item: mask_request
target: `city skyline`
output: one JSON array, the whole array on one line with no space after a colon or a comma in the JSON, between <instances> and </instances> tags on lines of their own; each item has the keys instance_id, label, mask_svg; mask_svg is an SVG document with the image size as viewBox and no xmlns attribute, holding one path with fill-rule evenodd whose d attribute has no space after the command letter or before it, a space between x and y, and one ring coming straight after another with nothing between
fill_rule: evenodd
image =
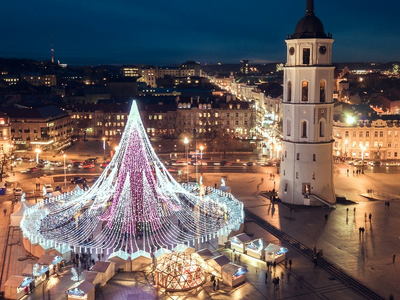
<instances>
[{"instance_id":1,"label":"city skyline","mask_svg":"<svg viewBox=\"0 0 400 300\"><path fill-rule=\"evenodd\" d=\"M166 64L192 60L207 62L237 63L241 59L249 59L251 63L266 63L286 60L284 40L287 34L293 33L297 22L305 12L305 1L294 1L267 3L253 1L247 4L246 10L237 2L230 2L229 6L219 2L204 1L198 4L179 0L172 3L159 3L153 0L137 3L126 1L79 2L75 1L56 3L41 0L34 3L26 3L24 10L14 2L4 3L0 23L3 28L10 28L3 31L0 40L1 46L0 57L30 58L40 60L51 60L51 35L54 39L55 59L68 64L78 65L99 64ZM328 3L318 0L314 2L316 14L324 23L326 33L331 31L335 40L333 62L362 61L386 62L399 60L396 50L400 45L400 40L395 29L400 26L396 13L400 7L400 3L385 1L385 5L377 7L375 3L357 1ZM17 14L19 22L14 22Z\"/></svg>"}]
</instances>

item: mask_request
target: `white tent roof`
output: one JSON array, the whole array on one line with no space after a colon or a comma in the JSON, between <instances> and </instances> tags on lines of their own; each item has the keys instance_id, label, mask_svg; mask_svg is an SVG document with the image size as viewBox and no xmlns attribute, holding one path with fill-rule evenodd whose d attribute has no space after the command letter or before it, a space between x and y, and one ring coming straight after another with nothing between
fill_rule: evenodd
<instances>
[{"instance_id":1,"label":"white tent roof","mask_svg":"<svg viewBox=\"0 0 400 300\"><path fill-rule=\"evenodd\" d=\"M274 244L272 244L270 243L264 250L267 252L277 253L280 249L282 247Z\"/></svg>"},{"instance_id":2,"label":"white tent roof","mask_svg":"<svg viewBox=\"0 0 400 300\"><path fill-rule=\"evenodd\" d=\"M157 259L163 255L166 254L172 253L172 251L168 249L164 248L160 248L153 253L154 255Z\"/></svg>"},{"instance_id":3,"label":"white tent roof","mask_svg":"<svg viewBox=\"0 0 400 300\"><path fill-rule=\"evenodd\" d=\"M129 255L130 257L129 253L126 252L121 250L117 250L119 251L114 252L109 255L108 259L115 258L115 257L120 258L124 260L129 260Z\"/></svg>"},{"instance_id":4,"label":"white tent roof","mask_svg":"<svg viewBox=\"0 0 400 300\"><path fill-rule=\"evenodd\" d=\"M145 251L141 250L140 250L136 252L131 255L131 259L134 260L137 258L139 258L141 256L151 259L151 254Z\"/></svg>"},{"instance_id":5,"label":"white tent roof","mask_svg":"<svg viewBox=\"0 0 400 300\"><path fill-rule=\"evenodd\" d=\"M11 215L11 226L19 226L22 219L25 211L29 208L26 203L26 201L22 201L24 202L21 202L21 205L17 211L12 214Z\"/></svg>"}]
</instances>

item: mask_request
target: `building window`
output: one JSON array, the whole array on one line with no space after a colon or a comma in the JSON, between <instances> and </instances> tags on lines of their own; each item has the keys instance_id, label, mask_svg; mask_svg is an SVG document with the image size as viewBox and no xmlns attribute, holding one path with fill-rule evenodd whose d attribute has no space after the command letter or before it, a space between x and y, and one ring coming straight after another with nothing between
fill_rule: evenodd
<instances>
[{"instance_id":1,"label":"building window","mask_svg":"<svg viewBox=\"0 0 400 300\"><path fill-rule=\"evenodd\" d=\"M316 154L313 154L313 161L316 161Z\"/></svg>"},{"instance_id":2,"label":"building window","mask_svg":"<svg viewBox=\"0 0 400 300\"><path fill-rule=\"evenodd\" d=\"M397 157L397 152L394 152L394 157Z\"/></svg>"},{"instance_id":3,"label":"building window","mask_svg":"<svg viewBox=\"0 0 400 300\"><path fill-rule=\"evenodd\" d=\"M302 101L308 101L308 81L302 81Z\"/></svg>"},{"instance_id":4,"label":"building window","mask_svg":"<svg viewBox=\"0 0 400 300\"><path fill-rule=\"evenodd\" d=\"M356 131L353 131L353 137L356 137Z\"/></svg>"},{"instance_id":5,"label":"building window","mask_svg":"<svg viewBox=\"0 0 400 300\"><path fill-rule=\"evenodd\" d=\"M235 124L236 125L240 125L237 123L239 123L236 119Z\"/></svg>"},{"instance_id":6,"label":"building window","mask_svg":"<svg viewBox=\"0 0 400 300\"><path fill-rule=\"evenodd\" d=\"M306 121L302 121L302 127L301 125L302 130L302 134L301 137L303 138L307 138L307 123Z\"/></svg>"},{"instance_id":7,"label":"building window","mask_svg":"<svg viewBox=\"0 0 400 300\"><path fill-rule=\"evenodd\" d=\"M359 137L362 138L363 136L363 131L360 131L359 133Z\"/></svg>"},{"instance_id":8,"label":"building window","mask_svg":"<svg viewBox=\"0 0 400 300\"><path fill-rule=\"evenodd\" d=\"M345 131L345 137L349 137L349 132L347 131Z\"/></svg>"},{"instance_id":9,"label":"building window","mask_svg":"<svg viewBox=\"0 0 400 300\"><path fill-rule=\"evenodd\" d=\"M312 172L312 179L315 180L315 172Z\"/></svg>"},{"instance_id":10,"label":"building window","mask_svg":"<svg viewBox=\"0 0 400 300\"><path fill-rule=\"evenodd\" d=\"M366 137L369 137L369 131L366 131Z\"/></svg>"},{"instance_id":11,"label":"building window","mask_svg":"<svg viewBox=\"0 0 400 300\"><path fill-rule=\"evenodd\" d=\"M325 101L325 82L326 81L322 80L320 82L320 102L324 103Z\"/></svg>"},{"instance_id":12,"label":"building window","mask_svg":"<svg viewBox=\"0 0 400 300\"><path fill-rule=\"evenodd\" d=\"M296 172L296 179L299 179L299 174L300 173Z\"/></svg>"},{"instance_id":13,"label":"building window","mask_svg":"<svg viewBox=\"0 0 400 300\"><path fill-rule=\"evenodd\" d=\"M378 137L378 132L376 130L374 133L375 138L376 137Z\"/></svg>"},{"instance_id":14,"label":"building window","mask_svg":"<svg viewBox=\"0 0 400 300\"><path fill-rule=\"evenodd\" d=\"M392 134L392 132L390 131L388 131L388 136L391 136Z\"/></svg>"},{"instance_id":15,"label":"building window","mask_svg":"<svg viewBox=\"0 0 400 300\"><path fill-rule=\"evenodd\" d=\"M310 48L304 48L303 51L303 64L307 64L306 65L310 64Z\"/></svg>"},{"instance_id":16,"label":"building window","mask_svg":"<svg viewBox=\"0 0 400 300\"><path fill-rule=\"evenodd\" d=\"M390 142L388 142L388 147L392 147L392 143Z\"/></svg>"},{"instance_id":17,"label":"building window","mask_svg":"<svg viewBox=\"0 0 400 300\"><path fill-rule=\"evenodd\" d=\"M383 137L383 131L380 131L380 137Z\"/></svg>"},{"instance_id":18,"label":"building window","mask_svg":"<svg viewBox=\"0 0 400 300\"><path fill-rule=\"evenodd\" d=\"M292 94L292 83L290 80L288 83L287 99L288 102L291 102Z\"/></svg>"},{"instance_id":19,"label":"building window","mask_svg":"<svg viewBox=\"0 0 400 300\"><path fill-rule=\"evenodd\" d=\"M287 157L287 151L285 151L285 157Z\"/></svg>"},{"instance_id":20,"label":"building window","mask_svg":"<svg viewBox=\"0 0 400 300\"><path fill-rule=\"evenodd\" d=\"M297 153L297 160L301 159L300 158L300 153Z\"/></svg>"}]
</instances>

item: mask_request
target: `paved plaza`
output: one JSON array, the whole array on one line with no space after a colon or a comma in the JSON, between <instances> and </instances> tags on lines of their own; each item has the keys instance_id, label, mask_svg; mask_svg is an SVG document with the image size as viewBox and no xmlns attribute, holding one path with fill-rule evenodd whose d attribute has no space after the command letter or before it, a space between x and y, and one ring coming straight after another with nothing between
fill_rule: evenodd
<instances>
[{"instance_id":1,"label":"paved plaza","mask_svg":"<svg viewBox=\"0 0 400 300\"><path fill-rule=\"evenodd\" d=\"M271 204L269 200L260 195L260 191L271 190L274 185L274 180L269 180L269 174L203 174L204 184L212 186L219 182L223 175L226 179L226 184L232 188L232 193L245 204L246 209L256 214L309 247L316 246L318 250L323 249L324 258L333 263L386 299L392 293L395 299L400 299L398 260L393 264L392 257L393 253L400 254L400 219L400 202L393 200L389 209L384 205L384 201L371 201L359 195L372 188L395 194L400 194L398 186L398 174L368 174L356 176L346 176L347 165L335 165L335 185L337 194L344 195L351 201L336 205L336 209L320 208L308 208L292 210L283 204ZM295 250L289 249L288 258L293 260L292 270L285 268L284 264L279 264L275 270L268 273L268 284L265 283L266 264L242 255L241 264L249 269L245 283L235 288L231 288L221 283L218 291L213 291L211 282L207 281L204 286L188 293L167 293L153 288L153 279L150 271L134 273L119 273L104 287L97 294L97 299L280 299L363 299L348 283L342 282L318 266L314 267L311 261ZM19 261L26 253L22 246L18 245L19 231L13 231L9 241L8 255L3 266L3 256L8 230L7 226L11 209L11 201L1 201L0 233L1 268L6 268L2 284L11 274L19 275L27 264L35 261L30 259ZM59 277L55 277L45 286L40 286L27 299L65 299L65 290L72 284L70 271L67 267ZM267 241L273 242L277 239L250 220L246 221L245 232L254 237L263 237ZM280 288L275 290L270 280L274 275L283 278ZM228 250L223 249L219 251L231 259L232 253ZM365 213L372 213L372 222L365 221ZM206 246L214 252L218 247L215 243ZM275 187L279 185L279 176L275 175ZM364 235L359 234L359 227L365 227ZM325 213L330 217L325 222ZM3 218L4 208L8 210Z\"/></svg>"}]
</instances>

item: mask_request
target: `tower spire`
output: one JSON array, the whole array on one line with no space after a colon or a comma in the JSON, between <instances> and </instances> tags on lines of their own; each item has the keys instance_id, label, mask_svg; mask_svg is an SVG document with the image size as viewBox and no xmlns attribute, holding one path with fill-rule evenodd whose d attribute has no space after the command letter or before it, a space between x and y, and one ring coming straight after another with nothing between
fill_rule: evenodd
<instances>
[{"instance_id":1,"label":"tower spire","mask_svg":"<svg viewBox=\"0 0 400 300\"><path fill-rule=\"evenodd\" d=\"M314 11L314 0L307 0L306 7L306 16L313 16L315 14Z\"/></svg>"},{"instance_id":2,"label":"tower spire","mask_svg":"<svg viewBox=\"0 0 400 300\"><path fill-rule=\"evenodd\" d=\"M54 52L53 41L53 37L51 34L51 61L54 65Z\"/></svg>"}]
</instances>

